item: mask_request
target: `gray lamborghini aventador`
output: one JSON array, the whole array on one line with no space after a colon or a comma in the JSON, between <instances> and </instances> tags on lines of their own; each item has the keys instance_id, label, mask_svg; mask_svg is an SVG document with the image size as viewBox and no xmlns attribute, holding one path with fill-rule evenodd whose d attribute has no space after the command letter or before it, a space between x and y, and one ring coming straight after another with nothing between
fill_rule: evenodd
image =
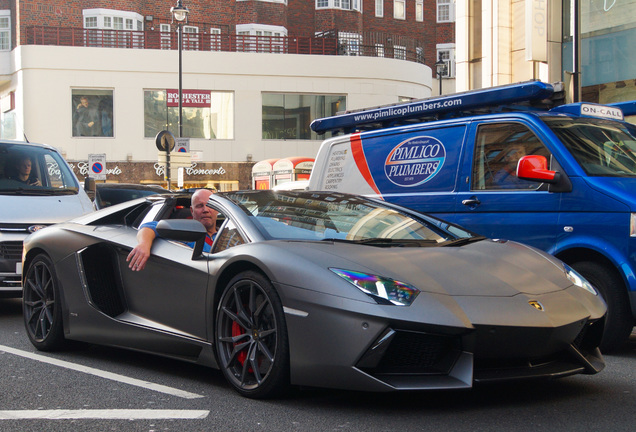
<instances>
[{"instance_id":1,"label":"gray lamborghini aventador","mask_svg":"<svg viewBox=\"0 0 636 432\"><path fill-rule=\"evenodd\" d=\"M206 229L189 217L190 194L153 196L123 203L65 223L42 229L28 237L24 245L24 319L29 338L38 350L57 350L70 340L128 348L220 368L229 383L242 395L255 398L272 397L292 385L299 385L379 391L469 388L476 382L533 378L551 378L600 372L605 365L598 348L607 308L595 289L571 268L550 255L518 243L483 238L460 227L392 205L349 194L283 191L245 191L214 194L207 205L217 211L219 228L210 253L202 252ZM125 258L135 245L138 226L147 221L159 221L150 259L142 272L130 271ZM196 241L193 249L182 243Z\"/></svg>"}]
</instances>

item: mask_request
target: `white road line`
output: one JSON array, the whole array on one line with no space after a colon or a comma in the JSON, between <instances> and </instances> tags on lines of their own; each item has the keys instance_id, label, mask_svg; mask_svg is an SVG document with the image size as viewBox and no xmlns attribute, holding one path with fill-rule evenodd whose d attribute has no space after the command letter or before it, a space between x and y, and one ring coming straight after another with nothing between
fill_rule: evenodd
<instances>
[{"instance_id":1,"label":"white road line","mask_svg":"<svg viewBox=\"0 0 636 432\"><path fill-rule=\"evenodd\" d=\"M128 420L151 419L204 419L209 415L209 411L205 410L144 410L124 409L102 410L59 410L27 410L5 411L0 410L0 420L50 419L54 420L61 419L123 419Z\"/></svg>"},{"instance_id":2,"label":"white road line","mask_svg":"<svg viewBox=\"0 0 636 432\"><path fill-rule=\"evenodd\" d=\"M0 350L12 354L26 358L73 370L97 376L111 380L175 396L187 399L203 398L204 396L146 381L140 380L117 374L104 371L94 368L83 366L33 353L12 348L4 345L0 345Z\"/></svg>"}]
</instances>

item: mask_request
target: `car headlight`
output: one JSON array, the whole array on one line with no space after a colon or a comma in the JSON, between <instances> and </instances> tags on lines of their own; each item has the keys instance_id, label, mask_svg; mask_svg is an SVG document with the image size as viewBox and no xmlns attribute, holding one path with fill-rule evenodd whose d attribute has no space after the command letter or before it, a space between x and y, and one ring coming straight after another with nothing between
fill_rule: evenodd
<instances>
[{"instance_id":1,"label":"car headlight","mask_svg":"<svg viewBox=\"0 0 636 432\"><path fill-rule=\"evenodd\" d=\"M573 269L569 266L567 264L563 264L565 273L567 278L575 285L580 287L595 295L599 295L597 291L586 279Z\"/></svg>"},{"instance_id":2,"label":"car headlight","mask_svg":"<svg viewBox=\"0 0 636 432\"><path fill-rule=\"evenodd\" d=\"M409 306L417 296L420 291L416 288L408 284L379 276L355 271L330 268L330 270L347 281L360 290L371 297L380 304L390 305Z\"/></svg>"}]
</instances>

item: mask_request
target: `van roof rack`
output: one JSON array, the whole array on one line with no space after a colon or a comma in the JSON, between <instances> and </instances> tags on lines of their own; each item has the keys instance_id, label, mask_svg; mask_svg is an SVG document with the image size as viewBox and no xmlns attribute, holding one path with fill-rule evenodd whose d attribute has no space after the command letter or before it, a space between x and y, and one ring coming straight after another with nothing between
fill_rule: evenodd
<instances>
[{"instance_id":1,"label":"van roof rack","mask_svg":"<svg viewBox=\"0 0 636 432\"><path fill-rule=\"evenodd\" d=\"M348 110L331 117L314 120L311 124L311 129L319 135L329 131L336 133L342 132L346 134L358 131L396 126L470 115L491 113L518 110L547 110L564 103L565 96L563 83L548 84L537 80L533 80L515 84L499 86L449 95L420 99L408 102L381 106L359 110Z\"/></svg>"}]
</instances>

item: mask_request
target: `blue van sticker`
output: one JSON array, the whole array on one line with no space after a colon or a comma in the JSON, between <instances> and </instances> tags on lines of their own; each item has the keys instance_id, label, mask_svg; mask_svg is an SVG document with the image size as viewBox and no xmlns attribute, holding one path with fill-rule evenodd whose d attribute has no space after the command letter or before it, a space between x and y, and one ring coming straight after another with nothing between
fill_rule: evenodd
<instances>
[{"instance_id":1,"label":"blue van sticker","mask_svg":"<svg viewBox=\"0 0 636 432\"><path fill-rule=\"evenodd\" d=\"M389 154L385 162L384 168L386 177L393 183L399 186L406 187L417 186L433 179L440 171L446 158L446 150L443 144L435 138L426 136L419 136L404 141L397 145Z\"/></svg>"}]
</instances>

